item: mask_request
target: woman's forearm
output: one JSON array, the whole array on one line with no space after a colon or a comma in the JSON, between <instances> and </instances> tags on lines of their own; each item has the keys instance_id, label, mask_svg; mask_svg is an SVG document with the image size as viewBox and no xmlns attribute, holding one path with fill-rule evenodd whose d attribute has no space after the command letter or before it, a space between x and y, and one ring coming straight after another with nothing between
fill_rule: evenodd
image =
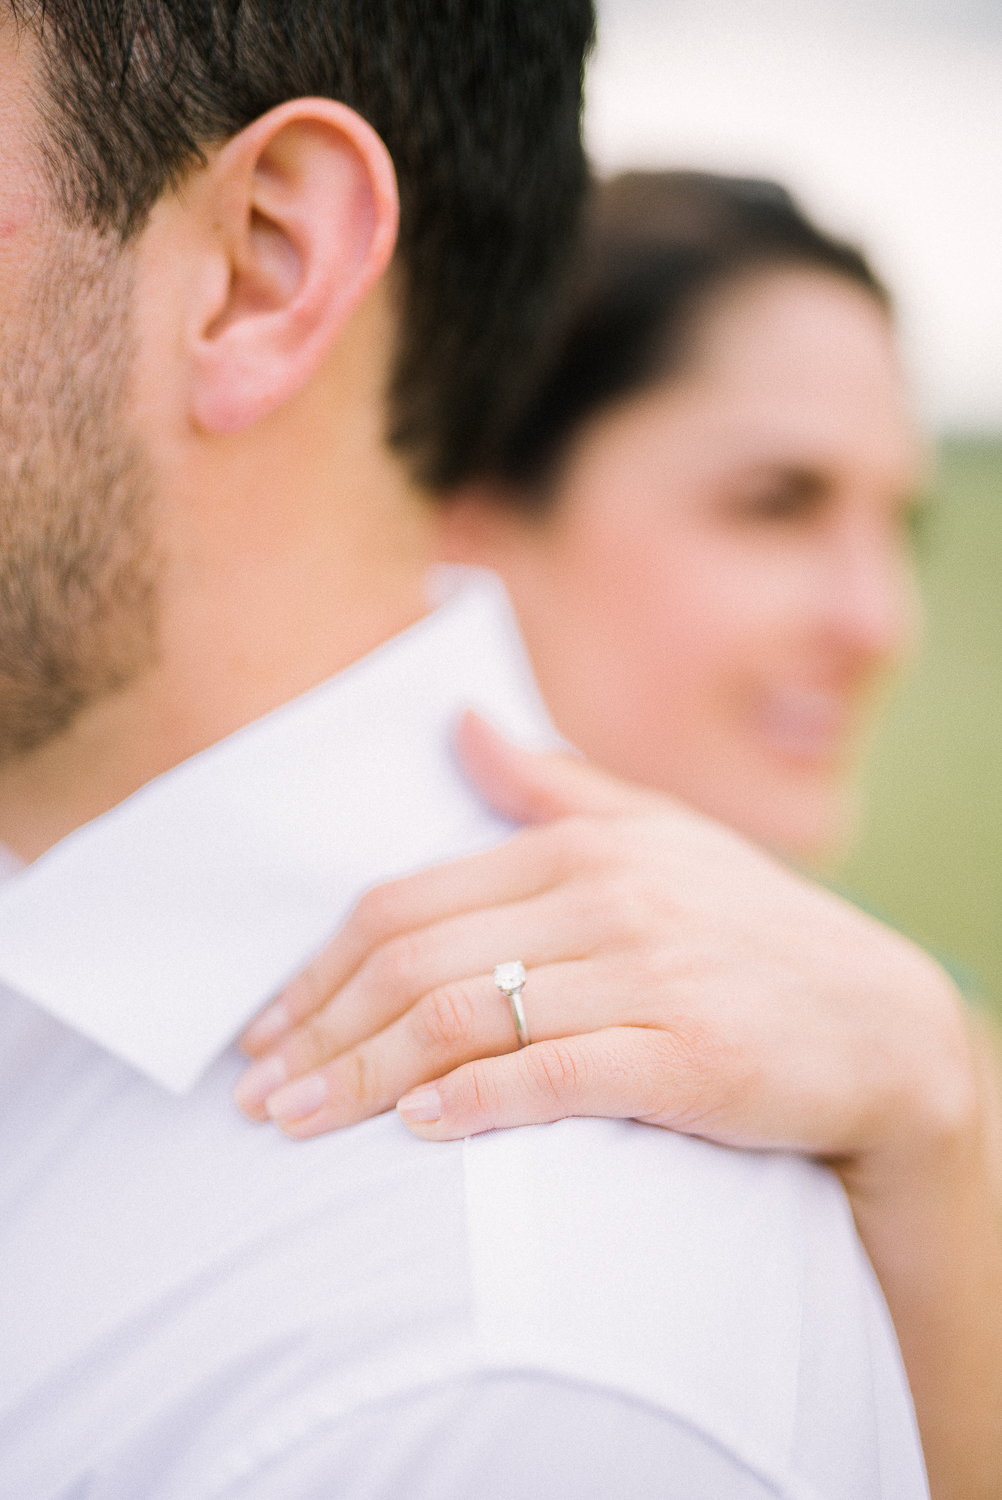
<instances>
[{"instance_id":1,"label":"woman's forearm","mask_svg":"<svg viewBox=\"0 0 1002 1500\"><path fill-rule=\"evenodd\" d=\"M914 1398L934 1500L997 1500L1002 1494L1002 1205L995 1153L1001 1108L999 1077L979 1039L981 1082L970 1108L915 1153L913 1165L899 1155L861 1161L842 1172L859 1232L882 1286L897 1333Z\"/></svg>"}]
</instances>

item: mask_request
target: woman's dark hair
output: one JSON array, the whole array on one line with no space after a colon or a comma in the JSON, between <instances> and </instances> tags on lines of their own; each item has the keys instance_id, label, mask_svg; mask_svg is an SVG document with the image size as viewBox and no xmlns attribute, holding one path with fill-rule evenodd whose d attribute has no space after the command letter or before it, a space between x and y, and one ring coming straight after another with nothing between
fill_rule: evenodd
<instances>
[{"instance_id":1,"label":"woman's dark hair","mask_svg":"<svg viewBox=\"0 0 1002 1500\"><path fill-rule=\"evenodd\" d=\"M0 8L33 32L40 46L45 151L53 184L69 219L126 238L141 228L153 203L199 162L207 145L225 140L277 105L299 96L327 96L351 106L378 131L393 158L402 199L397 262L401 299L401 334L389 405L389 438L408 457L417 476L433 488L447 488L481 469L529 376L552 323L587 180L579 129L582 70L594 23L591 0L125 0L10 0Z\"/></svg>"},{"instance_id":2,"label":"woman's dark hair","mask_svg":"<svg viewBox=\"0 0 1002 1500\"><path fill-rule=\"evenodd\" d=\"M810 222L787 191L772 181L678 171L625 174L593 187L578 282L562 338L543 377L501 443L493 471L512 500L530 510L545 505L550 480L570 439L589 417L618 400L681 374L698 335L701 320L722 288L757 272L791 267L821 271L858 285L890 313L890 297L859 250L830 236Z\"/></svg>"}]
</instances>

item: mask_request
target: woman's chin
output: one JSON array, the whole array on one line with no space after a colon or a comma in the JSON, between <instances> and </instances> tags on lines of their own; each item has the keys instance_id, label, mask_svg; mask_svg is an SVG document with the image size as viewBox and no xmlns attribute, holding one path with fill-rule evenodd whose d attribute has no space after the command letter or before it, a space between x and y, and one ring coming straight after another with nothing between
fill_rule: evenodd
<instances>
[{"instance_id":1,"label":"woman's chin","mask_svg":"<svg viewBox=\"0 0 1002 1500\"><path fill-rule=\"evenodd\" d=\"M762 839L776 852L797 864L818 873L831 871L844 861L855 844L859 834L860 814L857 797L840 789L839 793L818 801L816 806L805 804L796 816L791 808L787 819L778 819L771 839Z\"/></svg>"},{"instance_id":2,"label":"woman's chin","mask_svg":"<svg viewBox=\"0 0 1002 1500\"><path fill-rule=\"evenodd\" d=\"M816 871L832 869L847 855L858 835L860 817L859 798L855 787L842 775L816 773L812 775L748 777L728 795L701 799L702 809L789 862Z\"/></svg>"}]
</instances>

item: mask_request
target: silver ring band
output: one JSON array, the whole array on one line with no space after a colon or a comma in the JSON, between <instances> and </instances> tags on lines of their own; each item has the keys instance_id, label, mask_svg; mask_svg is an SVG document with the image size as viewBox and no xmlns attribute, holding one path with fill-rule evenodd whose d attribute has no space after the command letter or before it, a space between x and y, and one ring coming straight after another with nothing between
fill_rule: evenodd
<instances>
[{"instance_id":1,"label":"silver ring band","mask_svg":"<svg viewBox=\"0 0 1002 1500\"><path fill-rule=\"evenodd\" d=\"M527 979L525 968L519 960L496 965L493 976L496 987L508 998L513 1022L519 1047L523 1048L531 1045L521 995Z\"/></svg>"}]
</instances>

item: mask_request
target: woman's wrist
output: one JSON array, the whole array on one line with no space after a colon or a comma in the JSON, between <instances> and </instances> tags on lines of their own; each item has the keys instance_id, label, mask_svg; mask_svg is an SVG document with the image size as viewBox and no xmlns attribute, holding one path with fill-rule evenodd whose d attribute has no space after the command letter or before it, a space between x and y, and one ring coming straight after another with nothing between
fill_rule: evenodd
<instances>
[{"instance_id":1,"label":"woman's wrist","mask_svg":"<svg viewBox=\"0 0 1002 1500\"><path fill-rule=\"evenodd\" d=\"M893 933L885 934L897 951L889 953L883 980L888 995L893 991L902 1003L885 1005L885 1035L870 1063L873 1076L884 1083L874 1097L874 1116L864 1124L859 1148L839 1168L848 1192L869 1195L895 1180L902 1186L920 1177L945 1179L983 1137L985 1128L986 1092L968 1009L951 977L927 953Z\"/></svg>"}]
</instances>

